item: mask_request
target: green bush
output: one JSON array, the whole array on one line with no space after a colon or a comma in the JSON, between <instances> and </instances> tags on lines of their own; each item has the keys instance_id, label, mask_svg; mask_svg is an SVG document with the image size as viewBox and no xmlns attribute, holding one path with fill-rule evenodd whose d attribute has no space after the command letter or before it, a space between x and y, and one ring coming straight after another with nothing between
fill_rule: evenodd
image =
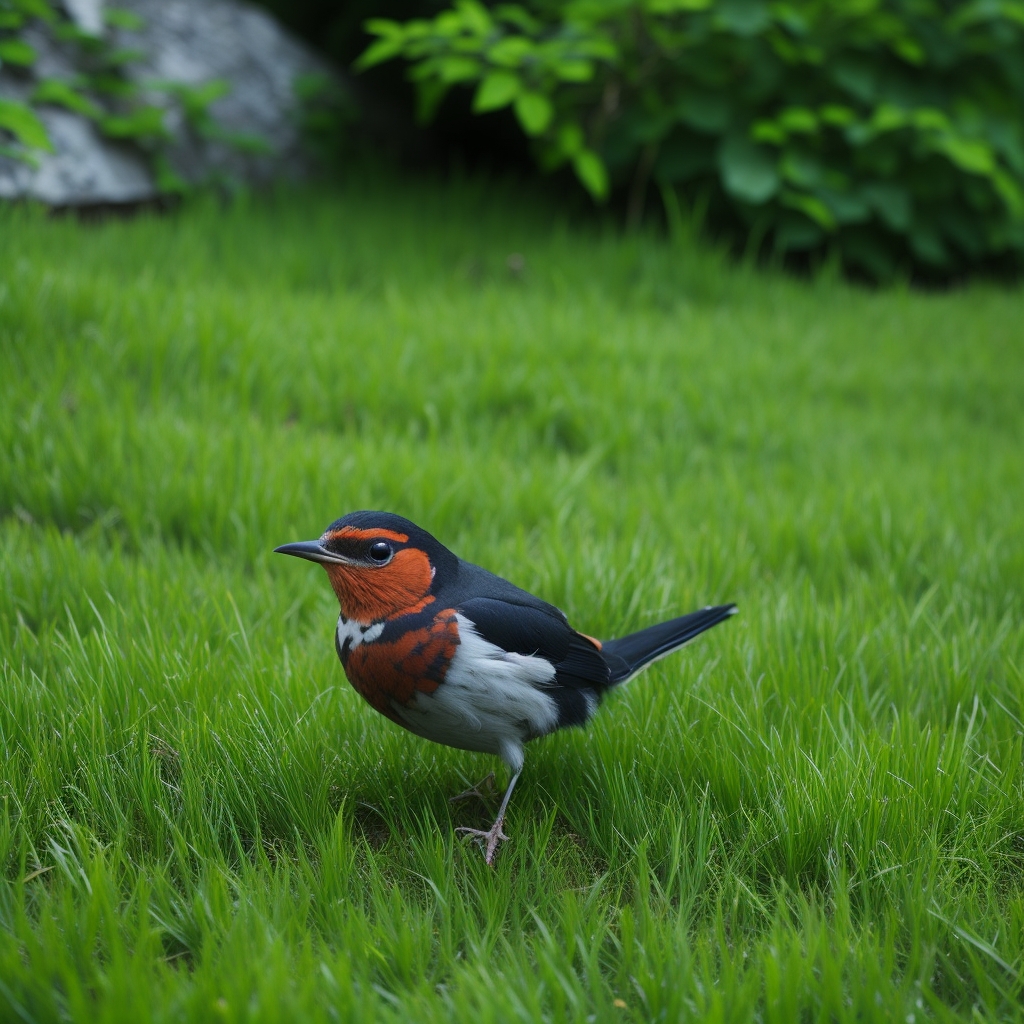
<instances>
[{"instance_id":1,"label":"green bush","mask_svg":"<svg viewBox=\"0 0 1024 1024\"><path fill-rule=\"evenodd\" d=\"M679 199L725 211L744 228L750 246L785 254L835 250L846 265L881 281L901 271L946 278L982 266L1024 266L1024 3L1016 0L597 0L484 7L473 0L463 0L431 20L367 22L376 38L358 62L364 68L398 56L410 61L423 118L429 118L452 86L474 86L477 112L512 106L544 169L570 163L581 183L600 202L617 186L630 188L630 216L637 220L651 179L659 186L670 224L679 216Z\"/></svg>"}]
</instances>

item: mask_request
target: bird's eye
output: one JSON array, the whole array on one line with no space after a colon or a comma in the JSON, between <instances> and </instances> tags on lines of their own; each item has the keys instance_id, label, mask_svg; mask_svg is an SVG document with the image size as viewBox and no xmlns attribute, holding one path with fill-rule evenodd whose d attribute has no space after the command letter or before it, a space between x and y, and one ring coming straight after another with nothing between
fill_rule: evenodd
<instances>
[{"instance_id":1,"label":"bird's eye","mask_svg":"<svg viewBox=\"0 0 1024 1024\"><path fill-rule=\"evenodd\" d=\"M379 541L372 544L369 549L369 554L371 559L376 562L381 563L388 561L392 554L392 550L389 544L383 541Z\"/></svg>"}]
</instances>

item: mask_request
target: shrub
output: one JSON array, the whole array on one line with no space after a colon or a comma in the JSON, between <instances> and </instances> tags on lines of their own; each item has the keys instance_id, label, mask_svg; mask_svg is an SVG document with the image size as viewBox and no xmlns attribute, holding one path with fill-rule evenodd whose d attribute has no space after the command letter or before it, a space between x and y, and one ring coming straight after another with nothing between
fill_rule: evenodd
<instances>
[{"instance_id":1,"label":"shrub","mask_svg":"<svg viewBox=\"0 0 1024 1024\"><path fill-rule=\"evenodd\" d=\"M452 86L474 86L477 112L512 106L544 169L570 163L583 186L600 202L616 187L630 186L630 218L638 219L650 179L659 186L670 222L678 213L678 197L726 211L746 231L749 245L786 254L836 249L846 265L883 281L902 269L943 278L985 265L1024 266L1024 4L1018 0L584 0L484 7L473 0L459 0L454 7L429 20L367 22L367 30L377 37L357 63L362 69L398 56L410 61L422 117L429 118Z\"/></svg>"}]
</instances>

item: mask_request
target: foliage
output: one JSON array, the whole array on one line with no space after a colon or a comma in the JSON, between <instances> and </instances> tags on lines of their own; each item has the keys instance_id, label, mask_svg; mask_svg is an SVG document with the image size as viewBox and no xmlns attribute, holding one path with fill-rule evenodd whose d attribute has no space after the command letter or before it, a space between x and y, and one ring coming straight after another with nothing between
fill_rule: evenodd
<instances>
[{"instance_id":1,"label":"foliage","mask_svg":"<svg viewBox=\"0 0 1024 1024\"><path fill-rule=\"evenodd\" d=\"M716 250L557 224L560 210L492 182L464 180L449 188L357 180L330 195L184 206L178 216L88 226L0 209L0 855L0 1020L89 1022L568 1021L835 1022L1020 1020L1024 939L1024 539L1022 291L967 287L943 295L852 289L824 273L810 284L733 265ZM495 870L452 827L488 823L494 805L447 802L492 767L493 759L427 744L367 708L344 680L331 640L338 605L321 570L270 553L277 543L314 536L344 509L391 508L424 524L459 552L555 602L586 632L607 637L714 600L737 599L741 615L608 698L591 727L531 743Z\"/></svg>"},{"instance_id":2,"label":"foliage","mask_svg":"<svg viewBox=\"0 0 1024 1024\"><path fill-rule=\"evenodd\" d=\"M632 175L634 216L653 176L671 213L678 188L688 197L727 205L748 228L755 249L765 242L780 253L836 248L846 263L882 280L903 267L945 276L998 259L1024 266L1024 5L1014 0L574 0L568 4L501 5L490 10L473 0L461 0L433 19L369 21L367 27L377 38L358 61L362 69L398 56L411 62L423 117L429 117L447 91L457 85L473 85L477 112L512 106L523 131L535 138L538 158L549 169L570 161L582 185L598 200Z\"/></svg>"},{"instance_id":3,"label":"foliage","mask_svg":"<svg viewBox=\"0 0 1024 1024\"><path fill-rule=\"evenodd\" d=\"M37 59L34 48L19 35L32 22L44 28L57 41L75 49L77 73L73 80L36 79L28 101L0 100L0 140L0 155L35 164L36 151L52 151L52 146L36 110L46 105L57 106L91 120L105 137L132 142L148 156L158 188L165 193L184 192L187 184L172 170L165 154L170 137L166 124L168 110L176 104L184 121L199 138L218 139L242 149L262 151L267 146L262 139L225 132L210 114L210 105L229 90L229 83L217 79L194 87L172 82L148 82L140 84L127 74L128 67L142 55L119 46L110 32L96 36L80 29L48 0L0 0L0 66L6 64L29 76ZM134 13L109 7L104 12L108 28L134 30L143 24Z\"/></svg>"}]
</instances>

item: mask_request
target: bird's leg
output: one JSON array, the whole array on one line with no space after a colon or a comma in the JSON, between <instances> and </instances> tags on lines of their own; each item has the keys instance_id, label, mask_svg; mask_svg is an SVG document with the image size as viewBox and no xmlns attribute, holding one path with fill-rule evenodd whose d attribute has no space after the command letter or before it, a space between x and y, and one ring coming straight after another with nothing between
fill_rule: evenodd
<instances>
[{"instance_id":1,"label":"bird's leg","mask_svg":"<svg viewBox=\"0 0 1024 1024\"><path fill-rule=\"evenodd\" d=\"M502 828L506 811L512 792L521 772L521 767L512 777L502 800L497 817L490 830L485 831L464 827L460 827L455 830L473 837L484 848L485 862L489 865L493 864L498 845L501 841L508 840Z\"/></svg>"},{"instance_id":2,"label":"bird's leg","mask_svg":"<svg viewBox=\"0 0 1024 1024\"><path fill-rule=\"evenodd\" d=\"M493 771L478 783L461 793L449 798L449 803L456 803L471 797L477 797L486 804L487 798L482 790L486 787L489 796L494 790L495 775Z\"/></svg>"}]
</instances>

